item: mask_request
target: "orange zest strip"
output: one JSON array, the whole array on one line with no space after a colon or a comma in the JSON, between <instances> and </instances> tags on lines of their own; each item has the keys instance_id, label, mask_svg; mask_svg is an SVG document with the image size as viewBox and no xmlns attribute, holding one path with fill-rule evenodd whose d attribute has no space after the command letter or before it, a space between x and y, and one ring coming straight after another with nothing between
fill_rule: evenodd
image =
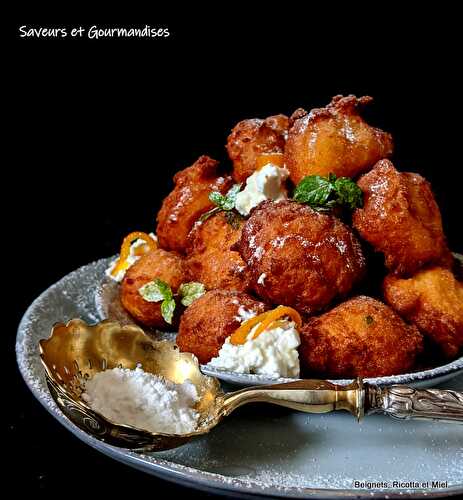
<instances>
[{"instance_id":1,"label":"orange zest strip","mask_svg":"<svg viewBox=\"0 0 463 500\"><path fill-rule=\"evenodd\" d=\"M274 321L270 324L269 329L271 329L282 328L286 326L287 322L288 321L283 319L279 319L275 321Z\"/></svg>"},{"instance_id":2,"label":"orange zest strip","mask_svg":"<svg viewBox=\"0 0 463 500\"><path fill-rule=\"evenodd\" d=\"M131 245L135 240L140 239L144 241L149 250L155 250L157 246L156 242L146 233L138 231L135 231L126 236L123 241L120 252L119 258L114 268L111 272L112 275L115 276L122 270L127 269L127 258L129 257ZM146 247L143 252L139 253L136 250L135 255L141 255L146 252Z\"/></svg>"},{"instance_id":3,"label":"orange zest strip","mask_svg":"<svg viewBox=\"0 0 463 500\"><path fill-rule=\"evenodd\" d=\"M260 334L268 328L272 323L281 318L285 316L289 316L289 318L295 322L297 327L300 328L302 324L302 320L298 312L294 309L290 307L284 306L279 306L273 310L268 312L266 317L264 320L256 330L253 336L253 339L257 338Z\"/></svg>"},{"instance_id":4,"label":"orange zest strip","mask_svg":"<svg viewBox=\"0 0 463 500\"><path fill-rule=\"evenodd\" d=\"M137 246L137 247L133 249L133 255L136 256L141 256L148 252L150 249L146 243L142 244L144 245Z\"/></svg>"},{"instance_id":5,"label":"orange zest strip","mask_svg":"<svg viewBox=\"0 0 463 500\"><path fill-rule=\"evenodd\" d=\"M231 335L230 342L235 345L243 344L245 343L250 332L254 327L260 323L253 335L253 339L257 338L260 334L269 328L273 324L279 321L282 317L287 316L296 323L297 328L302 327L302 320L298 312L293 308L285 306L278 306L278 307L270 311L265 312L246 321Z\"/></svg>"},{"instance_id":6,"label":"orange zest strip","mask_svg":"<svg viewBox=\"0 0 463 500\"><path fill-rule=\"evenodd\" d=\"M263 154L259 155L256 159L256 170L259 170L264 166L269 163L271 163L279 167L283 167L284 165L284 157L283 153L273 153L269 154Z\"/></svg>"},{"instance_id":7,"label":"orange zest strip","mask_svg":"<svg viewBox=\"0 0 463 500\"><path fill-rule=\"evenodd\" d=\"M230 342L235 345L244 344L251 329L260 322L264 321L268 313L269 312L265 312L243 322L239 328L232 334L230 338Z\"/></svg>"}]
</instances>

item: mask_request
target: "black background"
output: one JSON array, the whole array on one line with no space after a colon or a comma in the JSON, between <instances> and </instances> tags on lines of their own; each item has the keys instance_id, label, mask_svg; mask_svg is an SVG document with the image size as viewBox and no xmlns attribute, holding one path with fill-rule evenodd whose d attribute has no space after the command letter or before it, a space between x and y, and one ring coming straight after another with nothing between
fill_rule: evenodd
<instances>
[{"instance_id":1,"label":"black background","mask_svg":"<svg viewBox=\"0 0 463 500\"><path fill-rule=\"evenodd\" d=\"M11 27L11 68L7 79L12 88L3 96L13 108L5 135L11 156L3 165L3 246L6 251L2 267L7 291L5 299L7 369L3 371L10 401L6 413L7 436L13 452L10 478L20 478L16 488L56 493L65 491L76 472L96 491L110 495L126 489L191 495L182 488L153 478L111 461L76 440L46 413L27 390L17 371L13 354L16 326L29 303L44 289L69 272L93 260L116 253L122 237L134 229L153 231L156 212L172 185L172 174L204 154L226 161L224 146L229 129L241 119L322 106L336 93L371 94L376 100L367 115L372 123L392 132L396 142L395 159L400 169L419 172L430 180L441 208L451 249L463 252L461 229L461 88L458 32L454 25L455 13L418 10L408 15L381 7L364 19L365 8L332 8L331 12L294 12L284 16L269 6L259 17L251 20L245 7L225 9L209 20L202 16L192 17L180 8L176 15L149 15L130 20L122 15L117 21L41 19L24 12ZM127 40L49 39L19 39L18 26L72 27L81 25L87 28L95 23L102 27L168 26L172 36L166 39Z\"/></svg>"}]
</instances>

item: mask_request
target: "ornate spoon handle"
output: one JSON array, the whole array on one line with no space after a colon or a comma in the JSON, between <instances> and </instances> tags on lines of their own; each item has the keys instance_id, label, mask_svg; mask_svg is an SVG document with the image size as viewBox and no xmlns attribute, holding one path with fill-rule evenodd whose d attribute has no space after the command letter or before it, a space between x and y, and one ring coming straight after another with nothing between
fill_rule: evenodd
<instances>
[{"instance_id":1,"label":"ornate spoon handle","mask_svg":"<svg viewBox=\"0 0 463 500\"><path fill-rule=\"evenodd\" d=\"M375 413L383 413L397 419L410 419L433 420L444 422L458 423L463 424L463 393L451 390L442 390L434 389L420 390L401 385L396 385L386 388L377 387L365 384L366 395L365 399L366 413L370 414Z\"/></svg>"},{"instance_id":2,"label":"ornate spoon handle","mask_svg":"<svg viewBox=\"0 0 463 500\"><path fill-rule=\"evenodd\" d=\"M245 404L260 402L274 404L310 413L324 413L336 410L347 410L359 419L363 417L364 393L362 382L359 378L348 385L338 385L322 380L300 380L288 383L246 388L223 396L219 404L221 417L228 415L237 408Z\"/></svg>"}]
</instances>

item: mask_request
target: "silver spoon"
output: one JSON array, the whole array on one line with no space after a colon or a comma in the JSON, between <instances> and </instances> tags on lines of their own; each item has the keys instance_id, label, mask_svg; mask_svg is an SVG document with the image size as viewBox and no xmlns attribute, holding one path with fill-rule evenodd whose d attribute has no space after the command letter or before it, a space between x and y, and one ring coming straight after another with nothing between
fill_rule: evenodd
<instances>
[{"instance_id":1,"label":"silver spoon","mask_svg":"<svg viewBox=\"0 0 463 500\"><path fill-rule=\"evenodd\" d=\"M54 399L65 415L76 425L91 435L112 445L137 450L158 451L177 447L200 435L206 434L235 409L245 404L260 402L274 404L310 413L324 413L336 410L347 410L359 420L366 415L381 413L400 419L436 420L463 424L463 393L450 390L417 390L407 386L397 385L386 388L363 383L361 379L357 379L347 386L338 385L322 380L299 380L288 383L248 388L224 394L217 379L202 374L196 358L192 354L180 352L174 343L166 341L155 341L135 325L122 325L116 322L104 321L92 326L79 319L74 319L65 324L55 324L48 339L40 341L40 356L46 372L47 384ZM188 379L195 385L200 396L196 409L200 415L197 431L187 434L173 434L153 433L127 425L113 422L90 408L82 399L85 381L100 371L117 367L133 369L140 364L146 372L162 376L176 383L181 383Z\"/></svg>"}]
</instances>

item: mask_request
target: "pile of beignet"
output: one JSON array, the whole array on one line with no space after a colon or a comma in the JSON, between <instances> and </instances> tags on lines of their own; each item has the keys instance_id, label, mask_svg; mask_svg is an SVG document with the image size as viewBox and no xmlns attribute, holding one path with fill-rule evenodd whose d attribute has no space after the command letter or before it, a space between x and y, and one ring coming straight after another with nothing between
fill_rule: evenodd
<instances>
[{"instance_id":1,"label":"pile of beignet","mask_svg":"<svg viewBox=\"0 0 463 500\"><path fill-rule=\"evenodd\" d=\"M414 371L422 366L430 352L433 358L452 359L458 356L463 346L463 284L454 274L454 260L447 246L439 210L429 183L418 174L398 171L390 160L393 150L391 135L366 123L360 113L362 107L371 101L371 97L337 96L324 108L307 111L298 108L289 119L283 115L241 121L233 128L226 145L232 169L204 155L174 176L175 188L165 199L157 216L158 248L145 253L127 271L120 285L120 298L124 307L139 324L167 331L178 329L177 343L181 350L194 353L203 364L217 355L226 338L240 326L239 307L258 314L279 305L291 306L303 317L299 353L304 375L336 378L385 376ZM264 156L278 159L290 174L287 181L288 199L281 201L264 201L250 211L249 216L235 218L232 224L226 212L220 211L203 220L201 216L215 207L209 196L214 190L225 195L235 183L245 183L261 164ZM329 174L354 179L363 193L363 205L345 217L335 211L317 210L290 198L293 188L307 176ZM201 282L208 291L187 307L177 304L171 325L164 320L159 302L147 302L138 292L140 287L157 278L168 284L175 295L183 282ZM375 297L364 295L373 276L383 281ZM375 253L384 255L379 265Z\"/></svg>"}]
</instances>

